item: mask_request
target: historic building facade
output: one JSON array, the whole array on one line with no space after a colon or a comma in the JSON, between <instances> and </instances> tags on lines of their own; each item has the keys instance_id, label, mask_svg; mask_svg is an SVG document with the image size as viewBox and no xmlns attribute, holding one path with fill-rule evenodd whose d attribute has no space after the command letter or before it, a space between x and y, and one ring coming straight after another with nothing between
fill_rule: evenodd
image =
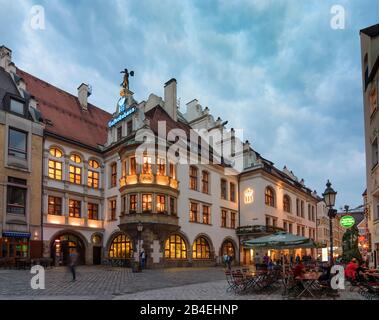
<instances>
[{"instance_id":1,"label":"historic building facade","mask_svg":"<svg viewBox=\"0 0 379 320\"><path fill-rule=\"evenodd\" d=\"M367 200L368 212L369 219L368 224L370 232L369 237L371 240L371 256L370 263L377 267L379 259L379 171L378 158L379 122L378 109L379 75L378 71L379 63L379 25L375 25L360 31L361 43L362 82L364 117L365 139L366 161Z\"/></svg>"},{"instance_id":2,"label":"historic building facade","mask_svg":"<svg viewBox=\"0 0 379 320\"><path fill-rule=\"evenodd\" d=\"M35 106L35 100L26 89L24 81L16 73L16 69L11 60L12 56L11 50L1 45L0 50L0 144L2 148L0 155L0 258L8 258L13 259L17 258L40 257L42 248L41 241L42 232L41 225L42 160L43 138L43 131L44 125L41 121L40 114Z\"/></svg>"},{"instance_id":3,"label":"historic building facade","mask_svg":"<svg viewBox=\"0 0 379 320\"><path fill-rule=\"evenodd\" d=\"M76 95L70 94L14 66L14 72L24 83L25 89L32 95L35 106L42 114L44 130L41 129L40 170L42 193L39 198L42 229L39 234L43 243L43 256L54 258L56 264L66 264L70 252L74 249L78 250L82 264L100 264L105 260L137 261L142 249L147 253L147 267L214 265L220 263L224 253L234 255L236 262L251 263L255 254L243 247L242 240L280 230L316 239L317 195L309 189L287 169L280 170L253 150L248 142L242 142L235 134L234 129L226 130L226 122L215 118L195 100L187 104L185 113L181 113L177 103L177 82L174 78L164 84L164 99L152 93L146 101L137 102L129 88L129 72L125 69L119 97L115 101L115 112L111 114L89 103L88 98L91 94L91 86L81 84ZM290 252L299 255L313 252ZM207 133L212 132L211 142ZM274 259L276 253L270 252Z\"/></svg>"}]
</instances>

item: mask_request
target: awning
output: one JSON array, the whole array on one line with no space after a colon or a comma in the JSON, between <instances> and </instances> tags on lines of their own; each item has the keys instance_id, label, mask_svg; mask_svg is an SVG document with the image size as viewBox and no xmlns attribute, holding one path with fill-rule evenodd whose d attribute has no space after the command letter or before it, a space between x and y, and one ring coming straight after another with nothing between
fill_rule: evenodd
<instances>
[{"instance_id":1,"label":"awning","mask_svg":"<svg viewBox=\"0 0 379 320\"><path fill-rule=\"evenodd\" d=\"M253 248L260 248L281 249L306 248L315 248L316 246L313 240L303 237L298 236L284 232L278 232L274 234L267 236L257 238L245 241L243 243L245 246Z\"/></svg>"},{"instance_id":2,"label":"awning","mask_svg":"<svg viewBox=\"0 0 379 320\"><path fill-rule=\"evenodd\" d=\"M3 237L18 238L30 238L31 236L31 234L30 233L20 232L3 232L2 235Z\"/></svg>"}]
</instances>

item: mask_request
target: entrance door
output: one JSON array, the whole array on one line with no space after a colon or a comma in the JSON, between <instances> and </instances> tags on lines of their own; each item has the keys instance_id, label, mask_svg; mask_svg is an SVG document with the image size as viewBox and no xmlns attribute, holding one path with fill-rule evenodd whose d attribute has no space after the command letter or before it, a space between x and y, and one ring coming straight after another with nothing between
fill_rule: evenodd
<instances>
[{"instance_id":1,"label":"entrance door","mask_svg":"<svg viewBox=\"0 0 379 320\"><path fill-rule=\"evenodd\" d=\"M99 246L94 246L93 249L93 264L96 265L100 265L101 263L101 247Z\"/></svg>"}]
</instances>

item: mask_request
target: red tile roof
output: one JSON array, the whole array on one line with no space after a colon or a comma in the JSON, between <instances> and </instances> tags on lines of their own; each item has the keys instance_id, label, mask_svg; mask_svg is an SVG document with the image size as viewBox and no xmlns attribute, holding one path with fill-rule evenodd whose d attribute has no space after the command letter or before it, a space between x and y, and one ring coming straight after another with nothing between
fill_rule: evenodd
<instances>
[{"instance_id":1,"label":"red tile roof","mask_svg":"<svg viewBox=\"0 0 379 320\"><path fill-rule=\"evenodd\" d=\"M88 104L88 111L83 111L77 97L29 74L17 68L17 74L25 81L27 90L37 101L39 110L41 111L43 118L51 121L51 125L47 124L45 131L58 135L91 147L97 147L106 143L107 139L107 124L113 115L91 104Z\"/></svg>"}]
</instances>

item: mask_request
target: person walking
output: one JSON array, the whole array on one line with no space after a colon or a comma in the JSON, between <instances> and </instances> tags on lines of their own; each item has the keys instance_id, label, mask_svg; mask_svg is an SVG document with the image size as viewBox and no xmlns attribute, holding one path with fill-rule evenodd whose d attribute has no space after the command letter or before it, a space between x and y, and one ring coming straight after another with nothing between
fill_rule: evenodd
<instances>
[{"instance_id":1,"label":"person walking","mask_svg":"<svg viewBox=\"0 0 379 320\"><path fill-rule=\"evenodd\" d=\"M72 275L72 281L76 281L76 267L78 260L78 254L76 249L74 247L71 252L69 256L69 268Z\"/></svg>"},{"instance_id":2,"label":"person walking","mask_svg":"<svg viewBox=\"0 0 379 320\"><path fill-rule=\"evenodd\" d=\"M145 267L146 258L146 254L143 248L140 255L141 263L141 269L144 269Z\"/></svg>"},{"instance_id":3,"label":"person walking","mask_svg":"<svg viewBox=\"0 0 379 320\"><path fill-rule=\"evenodd\" d=\"M227 264L229 270L231 270L231 264L233 260L233 256L232 255L228 255Z\"/></svg>"}]
</instances>

